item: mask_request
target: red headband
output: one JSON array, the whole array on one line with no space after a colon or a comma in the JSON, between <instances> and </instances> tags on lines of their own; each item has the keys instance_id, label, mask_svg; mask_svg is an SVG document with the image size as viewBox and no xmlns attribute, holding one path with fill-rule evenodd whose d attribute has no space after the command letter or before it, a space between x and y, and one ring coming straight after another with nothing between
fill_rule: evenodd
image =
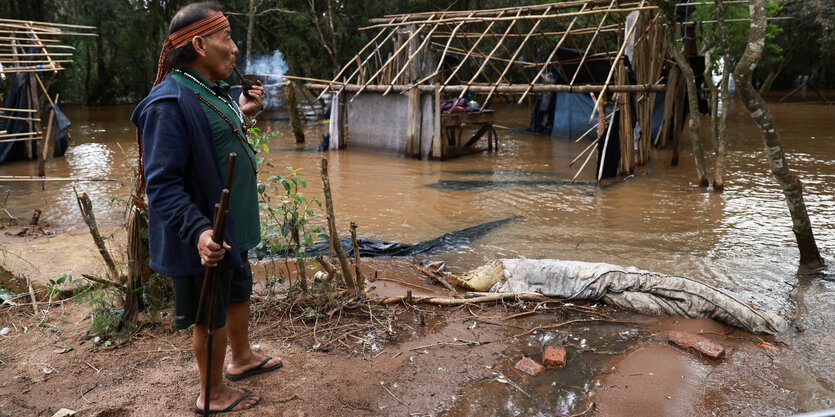
<instances>
[{"instance_id":1,"label":"red headband","mask_svg":"<svg viewBox=\"0 0 835 417\"><path fill-rule=\"evenodd\" d=\"M166 38L159 59L157 76L154 82L154 86L160 83L165 77L170 69L168 59L170 52L187 44L196 36L209 36L231 26L222 12L218 11L203 19L189 25L173 33ZM142 139L137 128L137 139L139 152L138 165L138 174L137 193L140 197L144 191L145 184L144 171L144 164L142 146Z\"/></svg>"},{"instance_id":2,"label":"red headband","mask_svg":"<svg viewBox=\"0 0 835 417\"><path fill-rule=\"evenodd\" d=\"M168 57L171 51L188 44L196 36L209 36L231 26L222 12L219 11L207 17L191 24L169 35L165 41L160 56L157 75L155 80L154 85L158 84L162 81L169 70Z\"/></svg>"}]
</instances>

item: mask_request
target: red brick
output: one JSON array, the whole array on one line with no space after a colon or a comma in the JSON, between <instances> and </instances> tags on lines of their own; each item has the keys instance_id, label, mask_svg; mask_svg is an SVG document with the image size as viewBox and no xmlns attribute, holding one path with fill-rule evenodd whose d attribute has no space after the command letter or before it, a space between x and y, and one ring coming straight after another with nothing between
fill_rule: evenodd
<instances>
[{"instance_id":1,"label":"red brick","mask_svg":"<svg viewBox=\"0 0 835 417\"><path fill-rule=\"evenodd\" d=\"M546 345L543 351L542 356L542 364L547 368L562 368L565 364L566 350L562 347L550 345Z\"/></svg>"},{"instance_id":2,"label":"red brick","mask_svg":"<svg viewBox=\"0 0 835 417\"><path fill-rule=\"evenodd\" d=\"M516 369L529 374L533 376L537 376L545 370L543 366L532 359L528 357L524 357L516 363L515 367Z\"/></svg>"},{"instance_id":3,"label":"red brick","mask_svg":"<svg viewBox=\"0 0 835 417\"><path fill-rule=\"evenodd\" d=\"M701 356L714 360L719 360L723 358L725 354L725 349L724 347L705 338L699 335L692 333L677 331L670 331L667 335L668 342L683 349L692 351Z\"/></svg>"}]
</instances>

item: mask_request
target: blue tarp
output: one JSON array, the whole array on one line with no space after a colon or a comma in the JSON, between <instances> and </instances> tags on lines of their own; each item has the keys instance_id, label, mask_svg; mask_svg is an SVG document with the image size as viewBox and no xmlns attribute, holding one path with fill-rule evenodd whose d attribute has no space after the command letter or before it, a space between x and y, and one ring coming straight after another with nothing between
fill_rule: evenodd
<instances>
[{"instance_id":1,"label":"blue tarp","mask_svg":"<svg viewBox=\"0 0 835 417\"><path fill-rule=\"evenodd\" d=\"M575 139L597 124L597 111L593 112L594 102L588 94L578 93L556 93L556 103L554 111L554 121L551 136ZM663 117L664 93L656 93L656 97L653 112L651 136L653 139L657 134ZM612 107L606 108L606 114L611 113ZM589 116L594 113L594 118L589 123Z\"/></svg>"}]
</instances>

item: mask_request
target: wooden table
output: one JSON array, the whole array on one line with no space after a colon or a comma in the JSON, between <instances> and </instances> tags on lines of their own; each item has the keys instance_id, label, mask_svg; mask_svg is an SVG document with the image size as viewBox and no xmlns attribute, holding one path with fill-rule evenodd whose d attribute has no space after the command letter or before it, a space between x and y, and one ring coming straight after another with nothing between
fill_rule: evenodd
<instances>
[{"instance_id":1,"label":"wooden table","mask_svg":"<svg viewBox=\"0 0 835 417\"><path fill-rule=\"evenodd\" d=\"M478 112L465 112L441 115L441 129L442 153L439 159L446 159L486 150L490 151L498 150L498 140L493 124L495 110L488 109ZM477 126L476 132L464 142L465 138L463 132L465 126ZM487 133L487 148L481 148L473 146Z\"/></svg>"}]
</instances>

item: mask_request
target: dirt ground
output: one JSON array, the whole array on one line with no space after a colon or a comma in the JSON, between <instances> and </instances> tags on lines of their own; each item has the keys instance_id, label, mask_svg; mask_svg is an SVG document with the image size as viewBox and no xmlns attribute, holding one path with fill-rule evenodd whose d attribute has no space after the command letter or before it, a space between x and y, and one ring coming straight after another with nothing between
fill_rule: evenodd
<instances>
[{"instance_id":1,"label":"dirt ground","mask_svg":"<svg viewBox=\"0 0 835 417\"><path fill-rule=\"evenodd\" d=\"M519 355L536 349L530 342L502 340L523 322L508 322L508 327L475 323L500 323L510 312L506 305L440 310L427 306L424 321L404 306L388 307L399 318L393 341L352 340L342 348L320 353L304 342L278 337L269 330L276 324L263 318L252 327L252 342L262 354L282 357L285 367L275 372L259 375L231 385L256 390L263 398L253 410L228 415L310 416L351 415L559 415L557 407L543 395L530 394L548 389L542 378L519 374L510 369ZM156 328L147 328L127 342L107 347L93 344L88 334L90 319L88 306L71 301L51 305L45 318L32 316L31 306L22 298L18 307L0 307L0 328L7 327L12 331L0 339L0 416L51 416L62 407L74 410L81 416L189 416L198 391L197 368L190 350L190 335L174 331L169 320ZM749 410L745 404L763 404L788 414L793 407L779 404L780 387L774 382L780 375L758 375L756 370L776 354L755 346L762 339L707 320L657 319L631 315L647 336L626 341L624 350L615 352L583 389L586 393L579 400L588 415L621 416L722 415ZM3 266L15 276L27 275L38 287L63 272L100 274L104 268L87 232L76 230L38 239L5 236L2 240L6 256ZM373 260L364 266L379 278L371 284L370 298L401 295L408 289L419 295L445 292L426 282L405 260ZM668 345L662 335L669 328L699 332L729 348L725 361L716 364ZM508 385L494 384L480 393L467 388L493 379L499 374L528 396L523 405L509 406L514 390ZM568 366L564 370L547 371L552 379L568 378L573 366L582 366L584 352L569 346ZM740 385L726 389L723 382L734 378ZM758 401L759 392L773 393Z\"/></svg>"}]
</instances>

